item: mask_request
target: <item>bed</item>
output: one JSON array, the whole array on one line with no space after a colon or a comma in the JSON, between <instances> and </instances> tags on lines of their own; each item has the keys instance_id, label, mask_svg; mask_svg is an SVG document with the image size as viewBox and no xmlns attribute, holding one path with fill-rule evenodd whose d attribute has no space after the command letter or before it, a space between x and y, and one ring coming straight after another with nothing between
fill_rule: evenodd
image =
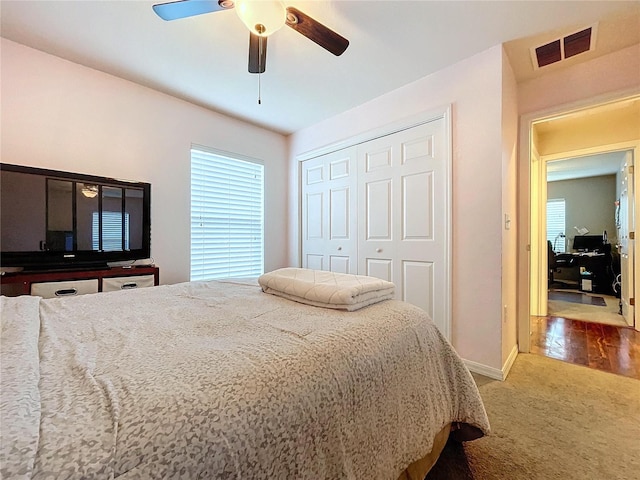
<instances>
[{"instance_id":1,"label":"bed","mask_svg":"<svg viewBox=\"0 0 640 480\"><path fill-rule=\"evenodd\" d=\"M72 298L1 297L2 320L0 472L3 478L162 479L422 479L451 433L464 441L488 434L489 425L479 393L466 367L423 310L400 301L384 300L352 311L309 305L263 292L256 280L181 283L130 291L91 294Z\"/></svg>"}]
</instances>

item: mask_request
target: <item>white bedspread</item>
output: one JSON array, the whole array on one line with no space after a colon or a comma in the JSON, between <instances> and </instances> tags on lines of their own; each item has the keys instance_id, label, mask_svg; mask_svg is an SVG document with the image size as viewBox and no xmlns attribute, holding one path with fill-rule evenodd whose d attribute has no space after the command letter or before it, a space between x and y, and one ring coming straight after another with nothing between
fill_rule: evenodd
<instances>
[{"instance_id":1,"label":"white bedspread","mask_svg":"<svg viewBox=\"0 0 640 480\"><path fill-rule=\"evenodd\" d=\"M395 284L374 277L299 268L283 268L263 274L258 280L264 292L280 296L295 301L315 306L353 311L381 301L393 298L395 290Z\"/></svg>"},{"instance_id":2,"label":"white bedspread","mask_svg":"<svg viewBox=\"0 0 640 480\"><path fill-rule=\"evenodd\" d=\"M475 385L463 363L422 310L392 299L352 313L307 306L262 293L258 285L210 282L182 284L58 299L16 298L2 300L2 375L0 468L1 478L138 479L396 479L401 470L430 450L433 436L448 422L463 422L488 432L488 421Z\"/></svg>"},{"instance_id":3,"label":"white bedspread","mask_svg":"<svg viewBox=\"0 0 640 480\"><path fill-rule=\"evenodd\" d=\"M0 310L2 317L0 332L0 471L0 478L31 478L38 445L40 419L39 370L38 344L39 340L39 297L23 297L13 298L0 297Z\"/></svg>"}]
</instances>

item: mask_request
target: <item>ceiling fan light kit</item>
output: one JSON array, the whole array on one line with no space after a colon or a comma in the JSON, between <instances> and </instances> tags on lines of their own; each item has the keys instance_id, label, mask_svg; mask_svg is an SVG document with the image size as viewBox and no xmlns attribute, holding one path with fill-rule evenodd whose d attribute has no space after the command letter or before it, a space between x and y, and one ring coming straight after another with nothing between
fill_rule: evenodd
<instances>
[{"instance_id":1,"label":"ceiling fan light kit","mask_svg":"<svg viewBox=\"0 0 640 480\"><path fill-rule=\"evenodd\" d=\"M236 13L251 32L260 36L269 36L284 26L287 18L287 13L284 3L280 1L264 1L236 0L235 5Z\"/></svg>"}]
</instances>

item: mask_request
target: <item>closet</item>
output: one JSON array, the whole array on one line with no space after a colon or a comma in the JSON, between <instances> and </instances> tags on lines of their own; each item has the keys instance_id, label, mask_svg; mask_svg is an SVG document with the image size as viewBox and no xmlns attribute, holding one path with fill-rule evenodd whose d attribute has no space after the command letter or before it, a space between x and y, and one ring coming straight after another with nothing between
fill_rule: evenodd
<instances>
[{"instance_id":1,"label":"closet","mask_svg":"<svg viewBox=\"0 0 640 480\"><path fill-rule=\"evenodd\" d=\"M303 267L345 273L357 273L356 183L355 160L356 146L323 155L302 163L302 177L303 189L302 202L303 234L302 251Z\"/></svg>"},{"instance_id":2,"label":"closet","mask_svg":"<svg viewBox=\"0 0 640 480\"><path fill-rule=\"evenodd\" d=\"M449 339L451 284L450 277L451 155L448 117L446 113L434 119L303 161L301 171L302 267L368 275L395 282L396 297L423 308L429 313L444 335Z\"/></svg>"}]
</instances>

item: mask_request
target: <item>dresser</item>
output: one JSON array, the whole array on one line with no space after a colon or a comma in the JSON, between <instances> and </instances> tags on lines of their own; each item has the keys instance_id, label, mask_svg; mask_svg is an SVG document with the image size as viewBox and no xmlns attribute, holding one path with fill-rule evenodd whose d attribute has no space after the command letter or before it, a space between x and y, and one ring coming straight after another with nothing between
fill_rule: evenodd
<instances>
[{"instance_id":1,"label":"dresser","mask_svg":"<svg viewBox=\"0 0 640 480\"><path fill-rule=\"evenodd\" d=\"M59 270L4 273L0 278L0 293L5 296L36 295L45 298L72 296L93 293L134 289L154 286L159 284L159 268L155 266L132 266L130 267L117 267L86 270Z\"/></svg>"}]
</instances>

